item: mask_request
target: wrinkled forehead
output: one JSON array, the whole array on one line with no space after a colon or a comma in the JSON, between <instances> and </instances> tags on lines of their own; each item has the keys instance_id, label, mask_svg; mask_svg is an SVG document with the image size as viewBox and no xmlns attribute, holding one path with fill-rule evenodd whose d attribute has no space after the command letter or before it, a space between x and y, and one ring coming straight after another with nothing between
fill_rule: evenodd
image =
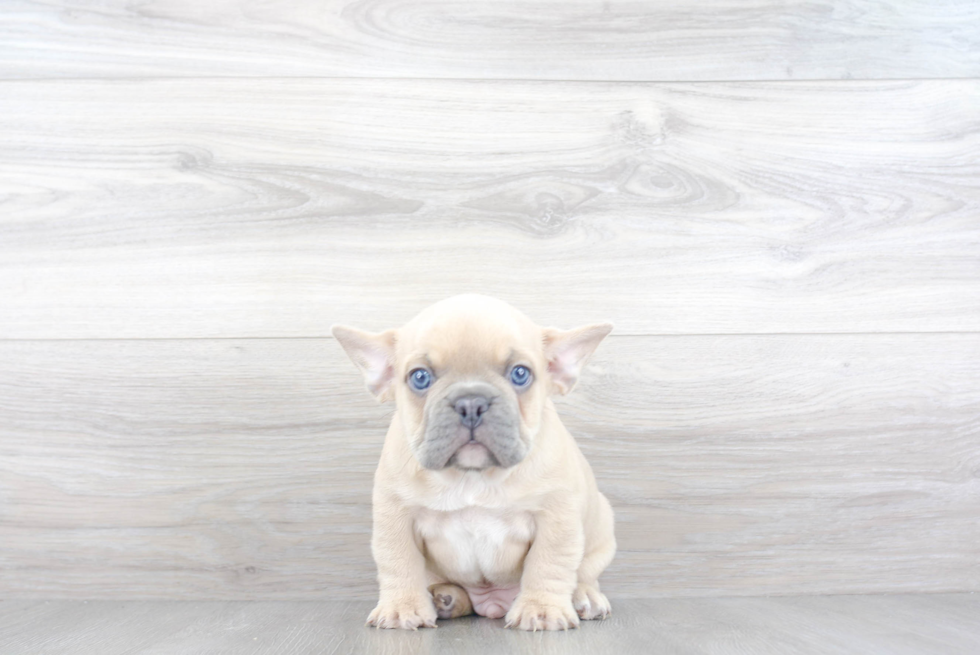
<instances>
[{"instance_id":1,"label":"wrinkled forehead","mask_svg":"<svg viewBox=\"0 0 980 655\"><path fill-rule=\"evenodd\" d=\"M505 308L479 308L467 307L454 311L442 311L424 312L399 330L398 359L407 367L424 364L438 371L449 369L458 372L477 372L488 369L500 370L519 361L536 363L541 356L541 330L532 321L505 306Z\"/></svg>"}]
</instances>

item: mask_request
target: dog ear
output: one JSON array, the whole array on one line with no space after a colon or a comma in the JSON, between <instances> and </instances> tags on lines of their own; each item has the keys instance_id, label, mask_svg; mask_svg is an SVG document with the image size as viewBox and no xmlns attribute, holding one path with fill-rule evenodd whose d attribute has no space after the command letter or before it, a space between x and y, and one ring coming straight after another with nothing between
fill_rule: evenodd
<instances>
[{"instance_id":1,"label":"dog ear","mask_svg":"<svg viewBox=\"0 0 980 655\"><path fill-rule=\"evenodd\" d=\"M332 334L344 349L350 358L363 374L368 390L383 403L391 397L391 384L394 378L395 360L396 330L392 329L379 333L371 333L343 325L334 325L331 329Z\"/></svg>"},{"instance_id":2,"label":"dog ear","mask_svg":"<svg viewBox=\"0 0 980 655\"><path fill-rule=\"evenodd\" d=\"M565 331L554 328L543 328L543 349L551 378L556 390L563 395L569 393L575 386L583 366L599 344L613 329L612 323L599 323Z\"/></svg>"}]
</instances>

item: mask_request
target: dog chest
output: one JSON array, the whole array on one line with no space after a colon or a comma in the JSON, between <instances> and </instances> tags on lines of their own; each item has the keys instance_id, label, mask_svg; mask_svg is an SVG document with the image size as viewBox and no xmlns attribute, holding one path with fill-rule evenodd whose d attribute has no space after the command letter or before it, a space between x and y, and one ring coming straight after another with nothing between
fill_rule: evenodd
<instances>
[{"instance_id":1,"label":"dog chest","mask_svg":"<svg viewBox=\"0 0 980 655\"><path fill-rule=\"evenodd\" d=\"M503 583L519 580L523 559L534 536L534 521L529 512L499 510L473 506L451 511L421 510L416 517L416 528L425 543L427 552L439 569L457 583L479 585L488 581Z\"/></svg>"}]
</instances>

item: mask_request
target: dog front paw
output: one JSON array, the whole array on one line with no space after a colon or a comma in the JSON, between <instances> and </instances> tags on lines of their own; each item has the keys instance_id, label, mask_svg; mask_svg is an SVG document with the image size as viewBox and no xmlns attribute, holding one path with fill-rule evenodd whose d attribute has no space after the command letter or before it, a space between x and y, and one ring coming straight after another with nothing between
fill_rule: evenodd
<instances>
[{"instance_id":1,"label":"dog front paw","mask_svg":"<svg viewBox=\"0 0 980 655\"><path fill-rule=\"evenodd\" d=\"M604 594L600 592L597 586L589 584L579 584L576 589L572 597L572 603L579 616L584 620L603 619L607 618L611 613L611 606L608 600Z\"/></svg>"},{"instance_id":2,"label":"dog front paw","mask_svg":"<svg viewBox=\"0 0 980 655\"><path fill-rule=\"evenodd\" d=\"M370 614L366 624L377 628L396 629L407 629L416 630L420 627L436 627L437 613L430 594L425 592L416 594L382 595L378 604Z\"/></svg>"},{"instance_id":3,"label":"dog front paw","mask_svg":"<svg viewBox=\"0 0 980 655\"><path fill-rule=\"evenodd\" d=\"M577 628L579 624L579 617L576 612L569 597L564 597L553 594L526 594L522 593L517 598L505 617L505 627L512 627L524 630L534 631L541 630L566 630L570 628Z\"/></svg>"}]
</instances>

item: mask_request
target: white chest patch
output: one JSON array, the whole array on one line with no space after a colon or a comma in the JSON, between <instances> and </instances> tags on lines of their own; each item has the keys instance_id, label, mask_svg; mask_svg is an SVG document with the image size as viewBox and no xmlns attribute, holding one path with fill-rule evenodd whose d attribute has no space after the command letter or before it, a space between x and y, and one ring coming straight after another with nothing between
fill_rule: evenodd
<instances>
[{"instance_id":1,"label":"white chest patch","mask_svg":"<svg viewBox=\"0 0 980 655\"><path fill-rule=\"evenodd\" d=\"M434 564L454 582L465 585L479 585L489 583L505 584L519 581L523 558L534 535L534 523L530 514L525 512L511 512L474 507L449 512L422 510L417 517L416 526L426 545Z\"/></svg>"},{"instance_id":2,"label":"white chest patch","mask_svg":"<svg viewBox=\"0 0 980 655\"><path fill-rule=\"evenodd\" d=\"M429 559L451 581L461 585L512 584L519 582L524 557L536 531L531 513L511 507L497 486L462 480L462 484L449 487L425 507L418 509L416 515L416 529L424 541Z\"/></svg>"}]
</instances>

